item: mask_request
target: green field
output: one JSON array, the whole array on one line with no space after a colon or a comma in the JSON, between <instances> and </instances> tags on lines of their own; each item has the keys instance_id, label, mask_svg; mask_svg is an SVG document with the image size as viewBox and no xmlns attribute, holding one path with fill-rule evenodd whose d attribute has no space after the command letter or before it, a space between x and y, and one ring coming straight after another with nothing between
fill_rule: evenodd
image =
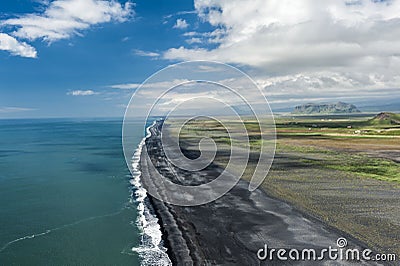
<instances>
[{"instance_id":1,"label":"green field","mask_svg":"<svg viewBox=\"0 0 400 266\"><path fill-rule=\"evenodd\" d=\"M398 114L383 113L376 115L371 114L312 116L275 116L277 141L275 160L261 187L270 195L287 202L320 220L363 241L373 248L380 251L400 253L400 214L398 210L400 203L400 122ZM189 122L180 131L182 148L196 149L199 140L204 137L212 137L217 144L218 150L215 162L223 168L229 159L229 148L233 145L246 147L235 138L230 139L224 127L216 121L197 119ZM247 165L237 165L238 170L246 168L243 178L249 180L257 163L261 143L260 128L255 120L245 120L245 125L248 132L250 147L250 159ZM239 121L230 121L229 126L235 126ZM170 123L171 130L179 130Z\"/></svg>"},{"instance_id":2,"label":"green field","mask_svg":"<svg viewBox=\"0 0 400 266\"><path fill-rule=\"evenodd\" d=\"M324 118L312 116L300 116L280 117L276 118L277 138L277 152L295 152L317 156L324 153L324 159L313 160L304 158L302 162L320 167L348 172L364 177L387 181L400 182L400 167L396 157L381 152L389 150L400 151L400 115L388 113L383 113L376 116L366 115L346 116L328 116ZM182 130L180 135L186 139L190 138L194 139L206 136L211 137L220 145L242 145L235 140L230 138L222 125L215 121L200 119L189 122ZM244 122L245 126L248 131L250 146L253 151L259 151L261 143L260 128L257 122L249 120Z\"/></svg>"}]
</instances>

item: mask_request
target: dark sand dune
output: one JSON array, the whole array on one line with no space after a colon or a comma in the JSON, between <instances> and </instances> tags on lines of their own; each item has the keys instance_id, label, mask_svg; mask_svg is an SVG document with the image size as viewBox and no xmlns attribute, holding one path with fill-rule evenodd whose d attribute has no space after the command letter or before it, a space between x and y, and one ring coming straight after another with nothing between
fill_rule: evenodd
<instances>
[{"instance_id":1,"label":"dark sand dune","mask_svg":"<svg viewBox=\"0 0 400 266\"><path fill-rule=\"evenodd\" d=\"M165 236L165 240L172 261L177 265L379 265L365 262L351 263L347 261L277 261L276 256L274 261L260 261L257 257L257 251L266 244L271 248L297 249L312 248L319 250L330 247L337 248L336 241L339 237L345 237L348 241L348 247L362 249L366 248L364 244L327 226L323 223L298 211L286 203L270 197L260 189L253 192L248 191L248 182L240 180L236 187L225 195L214 202L194 207L183 207L166 204L154 198L150 198L157 215L160 219ZM147 158L142 154L141 164L143 175L150 176L154 175L148 165L151 161L159 166L156 171L166 173L166 177L173 178L167 174L175 168L164 159L159 136L158 124L151 130L152 135L146 143L151 158ZM209 181L216 177L220 171L217 166L211 165L207 169L196 174L196 181L199 177ZM180 179L190 183L192 172L176 171L181 175ZM169 144L163 142L164 146Z\"/></svg>"}]
</instances>

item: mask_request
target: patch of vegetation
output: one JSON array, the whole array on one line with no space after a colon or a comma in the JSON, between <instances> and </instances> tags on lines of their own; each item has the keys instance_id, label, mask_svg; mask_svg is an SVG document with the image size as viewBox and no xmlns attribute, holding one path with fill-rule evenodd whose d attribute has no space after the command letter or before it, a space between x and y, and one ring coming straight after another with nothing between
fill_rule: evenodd
<instances>
[{"instance_id":1,"label":"patch of vegetation","mask_svg":"<svg viewBox=\"0 0 400 266\"><path fill-rule=\"evenodd\" d=\"M338 155L338 153L334 151L323 149L319 149L314 147L308 146L300 146L288 145L280 143L278 143L277 146L277 150L280 152L294 152L308 154L306 153L319 154L325 154Z\"/></svg>"},{"instance_id":2,"label":"patch of vegetation","mask_svg":"<svg viewBox=\"0 0 400 266\"><path fill-rule=\"evenodd\" d=\"M260 127L258 123L259 122L251 122L245 121L244 124L247 131L252 132L260 132Z\"/></svg>"},{"instance_id":3,"label":"patch of vegetation","mask_svg":"<svg viewBox=\"0 0 400 266\"><path fill-rule=\"evenodd\" d=\"M374 117L374 118L368 121L369 124L372 125L400 125L400 114L391 113L387 112L382 112Z\"/></svg>"},{"instance_id":4,"label":"patch of vegetation","mask_svg":"<svg viewBox=\"0 0 400 266\"><path fill-rule=\"evenodd\" d=\"M346 155L339 163L335 162L326 165L326 167L338 170L345 171L357 174L362 176L376 179L385 181L389 181L400 182L400 168L399 164L388 160L376 158L371 158L366 156L360 155Z\"/></svg>"},{"instance_id":5,"label":"patch of vegetation","mask_svg":"<svg viewBox=\"0 0 400 266\"><path fill-rule=\"evenodd\" d=\"M280 144L278 147L280 152L294 152L306 155L313 155L324 154L329 156L319 160L307 158L299 158L300 161L311 166L316 166L324 168L333 169L351 173L360 176L384 181L399 182L400 184L400 165L392 161L380 158L372 158L362 154L353 154L345 152L339 152L311 147L305 146L293 146Z\"/></svg>"},{"instance_id":6,"label":"patch of vegetation","mask_svg":"<svg viewBox=\"0 0 400 266\"><path fill-rule=\"evenodd\" d=\"M222 143L227 145L231 145L232 142L230 138L228 137L213 137L216 141L218 143Z\"/></svg>"}]
</instances>

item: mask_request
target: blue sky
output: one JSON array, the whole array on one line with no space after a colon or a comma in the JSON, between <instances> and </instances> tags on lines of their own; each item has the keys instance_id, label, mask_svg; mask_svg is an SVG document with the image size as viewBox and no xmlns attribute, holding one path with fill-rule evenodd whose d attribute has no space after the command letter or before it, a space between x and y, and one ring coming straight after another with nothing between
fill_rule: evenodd
<instances>
[{"instance_id":1,"label":"blue sky","mask_svg":"<svg viewBox=\"0 0 400 266\"><path fill-rule=\"evenodd\" d=\"M123 1L77 0L15 0L0 2L0 118L25 117L91 117L122 116L133 90L150 75L170 64L186 60L213 60L233 64L251 75L265 92L273 108L277 109L311 101L334 102L342 100L367 106L375 102L398 101L400 82L400 1L374 1L366 0L354 1L330 0L317 2L308 0L291 1L237 0L187 0L175 1L147 0L131 2Z\"/></svg>"},{"instance_id":2,"label":"blue sky","mask_svg":"<svg viewBox=\"0 0 400 266\"><path fill-rule=\"evenodd\" d=\"M193 3L189 1L175 1L173 6L167 1L150 1L146 0L136 2L132 8L135 14L123 22L100 23L80 32L81 36L77 35L50 43L39 39L29 43L37 50L37 58L29 58L13 55L6 51L0 51L0 111L0 117L50 117L101 116L122 116L131 90L121 90L110 88L111 85L129 83L140 83L154 72L168 65L172 61L140 55L141 51L156 53L181 44L182 40L182 29L174 28L177 19L175 13L181 11L188 11L193 10ZM20 1L0 1L0 8L3 17L16 17L22 14L39 12L44 6L33 1ZM94 95L73 96L72 91L93 91ZM195 15L188 14L178 16L188 21L195 23L196 19ZM171 14L171 18L163 18Z\"/></svg>"}]
</instances>

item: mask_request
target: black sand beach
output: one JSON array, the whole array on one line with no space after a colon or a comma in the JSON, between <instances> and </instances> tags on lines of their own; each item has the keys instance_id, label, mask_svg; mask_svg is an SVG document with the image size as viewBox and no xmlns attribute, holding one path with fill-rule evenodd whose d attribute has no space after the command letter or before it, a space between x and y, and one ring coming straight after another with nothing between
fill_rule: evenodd
<instances>
[{"instance_id":1,"label":"black sand beach","mask_svg":"<svg viewBox=\"0 0 400 266\"><path fill-rule=\"evenodd\" d=\"M319 250L330 247L337 248L336 242L338 238L343 237L348 240L348 247L362 249L367 248L363 243L335 229L281 201L268 196L264 191L258 189L253 192L248 192L248 181L240 180L235 188L214 202L194 207L183 207L166 204L154 198L150 197L153 206L160 220L169 254L174 264L179 265L381 265L371 262L323 261L276 261L260 261L257 257L257 251L266 244L269 248L300 249L306 248ZM141 164L142 174L151 176L153 172L147 167L151 160L158 167L158 171L168 173L175 167L164 160L159 133L162 122L158 122L151 130L152 135L146 142L150 158L146 158L142 153ZM200 175L207 182L217 176L221 170L217 165L211 165L196 175L197 182ZM192 172L178 171L186 185L190 183ZM187 157L196 156L188 151L183 151ZM174 176L166 174L167 178ZM164 146L169 144L163 142Z\"/></svg>"}]
</instances>

